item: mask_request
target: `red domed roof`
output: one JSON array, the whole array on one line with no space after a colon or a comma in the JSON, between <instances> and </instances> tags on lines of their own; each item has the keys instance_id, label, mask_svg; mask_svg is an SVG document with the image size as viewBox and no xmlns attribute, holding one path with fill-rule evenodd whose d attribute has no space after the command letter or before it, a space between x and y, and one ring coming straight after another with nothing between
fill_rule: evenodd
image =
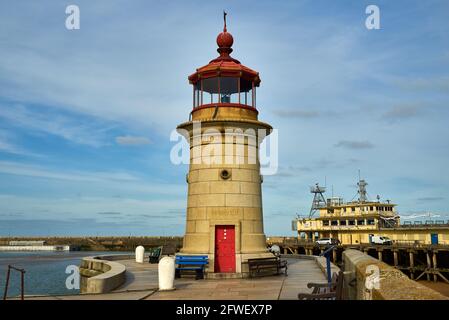
<instances>
[{"instance_id":1,"label":"red domed roof","mask_svg":"<svg viewBox=\"0 0 449 320\"><path fill-rule=\"evenodd\" d=\"M250 81L254 81L254 86L259 86L260 82L259 73L243 65L237 60L231 57L230 54L233 50L232 47L234 39L231 33L227 32L226 23L226 13L225 16L223 32L218 35L216 40L218 47L217 51L220 53L220 56L210 61L208 65L198 68L195 73L188 77L190 83L193 84L197 83L200 79L220 76L231 77L237 77L244 78Z\"/></svg>"}]
</instances>

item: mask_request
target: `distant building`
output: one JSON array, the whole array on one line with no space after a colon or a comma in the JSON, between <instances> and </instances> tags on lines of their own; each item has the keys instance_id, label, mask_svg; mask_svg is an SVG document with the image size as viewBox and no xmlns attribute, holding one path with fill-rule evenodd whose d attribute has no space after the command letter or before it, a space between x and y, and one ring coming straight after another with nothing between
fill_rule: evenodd
<instances>
[{"instance_id":1,"label":"distant building","mask_svg":"<svg viewBox=\"0 0 449 320\"><path fill-rule=\"evenodd\" d=\"M442 220L433 220L409 222L401 225L400 218L395 209L396 205L388 201L384 202L368 200L365 188L367 184L363 179L358 182L359 190L359 200L345 203L341 198L331 198L324 200L324 188L317 186L310 189L315 195L309 218L298 218L293 221L293 229L298 232L298 238L306 240L315 241L321 238L332 238L337 239L344 245L370 243L373 236L385 236L398 243L441 244L449 244L449 223ZM315 210L320 214L317 218L312 217Z\"/></svg>"},{"instance_id":2,"label":"distant building","mask_svg":"<svg viewBox=\"0 0 449 320\"><path fill-rule=\"evenodd\" d=\"M44 246L46 243L46 241L36 240L16 240L14 241L9 241L9 246Z\"/></svg>"}]
</instances>

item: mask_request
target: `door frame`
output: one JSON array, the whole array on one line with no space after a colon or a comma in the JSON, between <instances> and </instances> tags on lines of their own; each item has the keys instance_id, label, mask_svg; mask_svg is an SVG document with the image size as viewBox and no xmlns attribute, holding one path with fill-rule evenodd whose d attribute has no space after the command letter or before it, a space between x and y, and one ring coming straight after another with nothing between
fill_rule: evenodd
<instances>
[{"instance_id":1,"label":"door frame","mask_svg":"<svg viewBox=\"0 0 449 320\"><path fill-rule=\"evenodd\" d=\"M214 235L214 239L217 232L217 230L219 227L223 228L225 227L233 230L234 234L234 268L233 268L235 273L237 269L237 263L235 245L235 240L236 236L235 225L231 224L216 224L215 226ZM214 257L215 257L217 245L216 240L215 238L214 245ZM214 259L214 273L216 269L216 259Z\"/></svg>"},{"instance_id":2,"label":"door frame","mask_svg":"<svg viewBox=\"0 0 449 320\"><path fill-rule=\"evenodd\" d=\"M210 240L209 245L209 261L208 272L214 273L215 261L215 230L217 225L229 225L234 226L235 238L235 261L236 265L235 269L236 273L242 273L241 266L242 261L241 256L241 228L240 221L232 220L209 220L209 235L210 233L209 240Z\"/></svg>"}]
</instances>

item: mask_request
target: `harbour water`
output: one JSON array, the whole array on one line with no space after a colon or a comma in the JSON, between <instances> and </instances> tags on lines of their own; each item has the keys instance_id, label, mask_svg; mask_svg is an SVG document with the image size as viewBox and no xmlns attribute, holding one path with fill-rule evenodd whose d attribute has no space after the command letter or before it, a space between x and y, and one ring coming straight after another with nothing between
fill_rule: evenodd
<instances>
[{"instance_id":1,"label":"harbour water","mask_svg":"<svg viewBox=\"0 0 449 320\"><path fill-rule=\"evenodd\" d=\"M67 267L72 265L79 266L80 262L83 257L103 254L114 254L114 252L108 252L71 251L67 252L0 252L0 293L3 298L5 286L7 269L9 265L26 270L24 284L25 290L25 295L53 295L76 294L80 293L78 289L68 289L66 286L66 279L73 273L66 273ZM8 291L8 297L12 297L20 295L20 272L11 270L10 281ZM123 254L123 252L116 252L116 254Z\"/></svg>"}]
</instances>

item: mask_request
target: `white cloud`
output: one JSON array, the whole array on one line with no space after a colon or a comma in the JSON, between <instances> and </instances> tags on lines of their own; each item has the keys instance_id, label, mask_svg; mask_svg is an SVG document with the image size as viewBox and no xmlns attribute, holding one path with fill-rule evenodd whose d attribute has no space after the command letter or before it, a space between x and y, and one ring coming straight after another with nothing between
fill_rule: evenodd
<instances>
[{"instance_id":1,"label":"white cloud","mask_svg":"<svg viewBox=\"0 0 449 320\"><path fill-rule=\"evenodd\" d=\"M42 132L60 137L64 139L75 143L98 147L105 145L107 140L106 133L116 127L116 125L107 124L98 120L92 119L88 122L80 117L70 117L61 113L54 109L35 111L22 105L17 104L13 105L4 103L0 105L0 117L7 121L10 125L37 132Z\"/></svg>"},{"instance_id":2,"label":"white cloud","mask_svg":"<svg viewBox=\"0 0 449 320\"><path fill-rule=\"evenodd\" d=\"M316 111L310 110L305 110L285 109L277 110L273 113L281 117L290 118L303 118L307 119L312 118L316 118L320 116L320 113Z\"/></svg>"},{"instance_id":3,"label":"white cloud","mask_svg":"<svg viewBox=\"0 0 449 320\"><path fill-rule=\"evenodd\" d=\"M82 194L102 194L115 195L120 198L122 194L129 195L138 195L146 197L156 196L160 198L168 195L172 200L180 197L185 199L187 190L185 184L181 183L174 183L162 182L158 180L150 181L130 173L113 171L108 172L90 171L71 171L51 169L43 166L33 165L9 161L0 161L0 173L26 177L33 177L44 178L54 180L46 183L46 187L59 188L58 180L62 181L66 186L74 186L75 190L79 190ZM104 210L99 209L99 211L108 211Z\"/></svg>"},{"instance_id":4,"label":"white cloud","mask_svg":"<svg viewBox=\"0 0 449 320\"><path fill-rule=\"evenodd\" d=\"M342 140L335 144L335 147L340 147L350 149L369 149L374 147L374 146L371 142L367 141L358 141L346 140Z\"/></svg>"},{"instance_id":5,"label":"white cloud","mask_svg":"<svg viewBox=\"0 0 449 320\"><path fill-rule=\"evenodd\" d=\"M32 18L22 15L22 10L16 8L11 16L6 8L1 8L0 17L4 25L13 27L0 29L0 38L8 40L0 42L0 86L2 90L2 97L25 104L29 103L50 105L60 109L83 113L109 121L116 121L146 128L153 127L165 132L188 117L189 108L185 106L190 101L191 89L186 80L187 75L196 67L179 59L179 52L169 50L173 42L181 40L179 45L193 53L197 51L185 35L188 31L181 27L190 24L190 18L185 17L173 25L172 12L165 9L157 15L167 15L169 19L149 19L147 14L141 14L139 6L130 8L134 10L133 23L119 18L110 23L111 17L122 16L122 4L109 4L107 10L107 18L104 18L106 8L92 3L85 3L82 8L96 19L94 25L81 27L81 31L71 32L58 25L53 18L65 13L53 4L41 4ZM184 113L174 112L186 108ZM43 18L47 23L39 23ZM22 21L17 27L17 20Z\"/></svg>"},{"instance_id":6,"label":"white cloud","mask_svg":"<svg viewBox=\"0 0 449 320\"><path fill-rule=\"evenodd\" d=\"M112 212L120 213L125 217L136 218L144 215L150 218L152 216L158 217L164 213L168 216L178 217L185 212L185 199L179 198L168 201L159 198L144 200L130 198L98 197L53 197L51 198L0 194L0 214L18 212L22 213L19 218L25 219L39 216L39 218L60 218L63 212L65 219L86 217L91 219L94 214L97 219L109 219L108 215L97 214L99 213ZM150 223L152 219L147 219Z\"/></svg>"},{"instance_id":7,"label":"white cloud","mask_svg":"<svg viewBox=\"0 0 449 320\"><path fill-rule=\"evenodd\" d=\"M13 139L11 134L3 130L0 130L0 152L4 152L6 153L24 156L28 156L39 157L41 156L37 154L29 151L11 142Z\"/></svg>"},{"instance_id":8,"label":"white cloud","mask_svg":"<svg viewBox=\"0 0 449 320\"><path fill-rule=\"evenodd\" d=\"M23 155L28 155L30 154L26 151L17 146L11 144L2 137L0 135L0 152L4 152L12 154Z\"/></svg>"},{"instance_id":9,"label":"white cloud","mask_svg":"<svg viewBox=\"0 0 449 320\"><path fill-rule=\"evenodd\" d=\"M147 137L129 136L119 136L115 139L117 143L117 144L122 145L132 145L130 146L143 145L149 144L151 143L150 139L146 138Z\"/></svg>"},{"instance_id":10,"label":"white cloud","mask_svg":"<svg viewBox=\"0 0 449 320\"><path fill-rule=\"evenodd\" d=\"M23 164L15 162L4 161L0 161L0 173L23 176L38 177L43 178L64 180L77 181L106 181L110 180L123 181L136 181L140 179L127 173L119 172L91 172L69 171L60 172L48 169L40 166L34 165Z\"/></svg>"},{"instance_id":11,"label":"white cloud","mask_svg":"<svg viewBox=\"0 0 449 320\"><path fill-rule=\"evenodd\" d=\"M414 116L414 110L389 110L392 106L405 105L416 100L415 94L439 94L435 97L425 97L431 102L443 97L439 104L447 105L447 77L435 77L436 81L427 81L426 74L441 73L448 67L435 58L448 51L426 35L439 33L444 40L448 19L440 19L441 24L436 28L425 19L407 19L414 22L412 28L396 28L402 22L397 9L398 18L389 33L368 33L360 22L360 16L337 10L335 14L325 14L327 5L321 7L301 2L305 10L298 10L292 1L245 9L251 6L238 4L235 13L231 13L229 28L235 39L233 56L261 73L262 84L257 97L261 119L280 129L280 164L313 168L309 171L301 171L302 179L291 179L276 193L271 191L264 195L265 212L270 213L271 208L294 214L298 203L287 197L288 191L297 190L297 201L304 201L306 210L310 207L307 185L327 177L342 186L352 183L357 168L352 165L337 171L334 166L317 166L316 161L321 155L342 163L346 149L335 150L332 145L337 141L351 141L363 132L364 138L376 142L378 154L388 154L388 157L369 157L360 151L362 169L381 190L390 186L381 178L402 175L432 176L439 188L447 188L447 157L445 140L437 137L447 137L447 124L419 121L423 128L405 127L406 122L385 129L384 124L371 120L391 111L390 117ZM99 146L109 142L120 133L105 136L109 123L132 124L134 134L143 136L149 127L168 133L170 129L188 118L192 93L185 77L215 56L215 38L221 26L218 4L184 5L177 2L161 5L153 4L150 11L146 2L133 2L123 14L123 3L105 4L90 2L81 5L92 20L77 33L64 30L63 4L36 3L16 3L2 6L0 17L4 28L0 29L0 84L2 98L27 103L51 105L56 112L48 114L38 114L26 109L17 116L13 108L8 121L34 131L43 131L77 143ZM126 192L171 192L183 195L184 184L166 186L155 183L140 184L129 182L119 185ZM26 168L28 174L77 180L78 172L60 172L40 167ZM60 110L89 115L102 121L87 121L57 117ZM418 146L428 147L437 142L438 153L430 149L417 155ZM95 173L81 172L82 181L99 178ZM282 234L289 223L288 219L282 223L273 223ZM418 12L434 15L438 7ZM413 200L420 196L421 190L407 195ZM7 139L4 149L14 147L14 143ZM280 186L279 177L273 176L273 183ZM280 105L286 109L274 116ZM400 144L401 152L390 152ZM440 122L445 119L446 113L438 117ZM8 168L23 172L24 168ZM119 183L109 183L118 189ZM359 107L363 112L352 112ZM401 205L412 200L404 199ZM298 107L303 111L291 111ZM109 207L105 200L102 206Z\"/></svg>"},{"instance_id":12,"label":"white cloud","mask_svg":"<svg viewBox=\"0 0 449 320\"><path fill-rule=\"evenodd\" d=\"M421 91L439 92L447 94L449 91L449 76L429 76L427 77L392 77L391 80L392 83L398 85L402 89L412 91L412 92Z\"/></svg>"}]
</instances>

